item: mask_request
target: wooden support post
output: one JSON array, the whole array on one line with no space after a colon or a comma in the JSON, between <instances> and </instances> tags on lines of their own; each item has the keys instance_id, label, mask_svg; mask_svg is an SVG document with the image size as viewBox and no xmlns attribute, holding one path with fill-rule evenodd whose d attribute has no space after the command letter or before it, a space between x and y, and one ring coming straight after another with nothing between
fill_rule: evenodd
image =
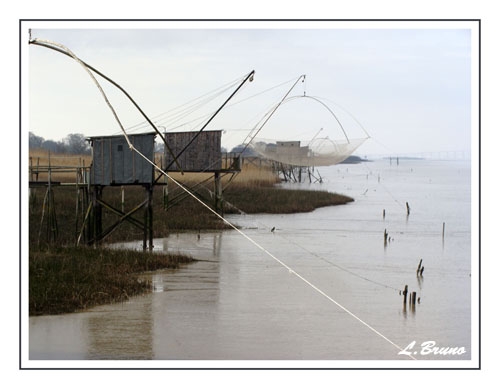
<instances>
[{"instance_id":1,"label":"wooden support post","mask_svg":"<svg viewBox=\"0 0 500 389\"><path fill-rule=\"evenodd\" d=\"M47 230L46 241L49 245L57 239L58 232L54 198L52 188L52 172L50 156L50 152L49 150L48 159L48 179L47 190L45 195L44 202L42 208L42 213L40 225L39 242L40 244L41 229L42 229L45 210L46 207L47 213Z\"/></svg>"},{"instance_id":2,"label":"wooden support post","mask_svg":"<svg viewBox=\"0 0 500 389\"><path fill-rule=\"evenodd\" d=\"M82 228L80 232L80 235L77 240L77 246L82 235L86 245L92 239L91 228L91 223L89 219L91 217L92 209L93 204L90 198L89 191L89 185L87 184L82 187L82 205L81 209L82 213Z\"/></svg>"},{"instance_id":3,"label":"wooden support post","mask_svg":"<svg viewBox=\"0 0 500 389\"><path fill-rule=\"evenodd\" d=\"M384 231L384 246L388 245L387 244L388 234L386 228Z\"/></svg>"},{"instance_id":4,"label":"wooden support post","mask_svg":"<svg viewBox=\"0 0 500 389\"><path fill-rule=\"evenodd\" d=\"M149 250L152 251L153 247L153 242L152 244L153 236L153 226L152 221L153 223L152 195L153 191L151 185L146 185L145 188L146 194L146 198L144 204L144 210L143 233L143 252L147 249L149 243Z\"/></svg>"},{"instance_id":5,"label":"wooden support post","mask_svg":"<svg viewBox=\"0 0 500 389\"><path fill-rule=\"evenodd\" d=\"M445 230L445 222L443 222L442 227L442 239L444 242Z\"/></svg>"},{"instance_id":6,"label":"wooden support post","mask_svg":"<svg viewBox=\"0 0 500 389\"><path fill-rule=\"evenodd\" d=\"M77 167L76 174L76 186L75 184L76 190L76 195L75 216L75 238L77 242L78 240L78 233L79 227L78 229L79 211L79 206L81 205L81 201L80 184L79 186L80 181L79 177L80 177L79 173L80 169L78 168ZM81 160L80 163L81 165Z\"/></svg>"},{"instance_id":7,"label":"wooden support post","mask_svg":"<svg viewBox=\"0 0 500 389\"><path fill-rule=\"evenodd\" d=\"M411 295L410 302L411 305L415 305L416 301L416 293L414 290Z\"/></svg>"},{"instance_id":8,"label":"wooden support post","mask_svg":"<svg viewBox=\"0 0 500 389\"><path fill-rule=\"evenodd\" d=\"M215 210L218 214L222 216L223 214L223 201L222 184L220 174L219 172L215 172L214 175L214 182L215 204Z\"/></svg>"},{"instance_id":9,"label":"wooden support post","mask_svg":"<svg viewBox=\"0 0 500 389\"><path fill-rule=\"evenodd\" d=\"M125 211L124 209L125 207L125 190L123 184L121 187L121 210L124 214Z\"/></svg>"},{"instance_id":10,"label":"wooden support post","mask_svg":"<svg viewBox=\"0 0 500 389\"><path fill-rule=\"evenodd\" d=\"M100 243L99 238L102 233L102 207L100 203L102 196L102 187L98 185L93 186L92 199L93 210L92 215L92 241L97 245Z\"/></svg>"},{"instance_id":11,"label":"wooden support post","mask_svg":"<svg viewBox=\"0 0 500 389\"><path fill-rule=\"evenodd\" d=\"M163 188L163 202L164 210L167 210L168 208L168 187L166 184Z\"/></svg>"},{"instance_id":12,"label":"wooden support post","mask_svg":"<svg viewBox=\"0 0 500 389\"><path fill-rule=\"evenodd\" d=\"M146 251L147 245L147 236L148 216L148 202L146 201L143 207L144 208L143 225L143 251Z\"/></svg>"},{"instance_id":13,"label":"wooden support post","mask_svg":"<svg viewBox=\"0 0 500 389\"><path fill-rule=\"evenodd\" d=\"M149 227L148 225L149 233L149 250L152 251L153 249L153 186L149 186L148 191L148 203L149 223Z\"/></svg>"},{"instance_id":14,"label":"wooden support post","mask_svg":"<svg viewBox=\"0 0 500 389\"><path fill-rule=\"evenodd\" d=\"M420 271L422 263L422 259L420 259L420 260L416 273L417 271L417 276L420 272Z\"/></svg>"}]
</instances>

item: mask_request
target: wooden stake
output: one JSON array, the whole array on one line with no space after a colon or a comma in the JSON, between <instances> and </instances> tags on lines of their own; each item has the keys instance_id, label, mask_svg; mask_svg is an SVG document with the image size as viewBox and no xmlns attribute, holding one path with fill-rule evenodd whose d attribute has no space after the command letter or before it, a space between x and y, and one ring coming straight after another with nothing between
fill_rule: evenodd
<instances>
[{"instance_id":1,"label":"wooden stake","mask_svg":"<svg viewBox=\"0 0 500 389\"><path fill-rule=\"evenodd\" d=\"M420 272L420 271L422 263L422 259L421 258L417 269L417 276Z\"/></svg>"},{"instance_id":2,"label":"wooden stake","mask_svg":"<svg viewBox=\"0 0 500 389\"><path fill-rule=\"evenodd\" d=\"M407 299L408 289L408 285L405 285L405 287L403 293L404 298L403 301L404 305L406 305Z\"/></svg>"},{"instance_id":3,"label":"wooden stake","mask_svg":"<svg viewBox=\"0 0 500 389\"><path fill-rule=\"evenodd\" d=\"M222 184L220 174L219 172L215 172L214 177L214 182L215 204L215 210L219 215L223 216L223 195Z\"/></svg>"}]
</instances>

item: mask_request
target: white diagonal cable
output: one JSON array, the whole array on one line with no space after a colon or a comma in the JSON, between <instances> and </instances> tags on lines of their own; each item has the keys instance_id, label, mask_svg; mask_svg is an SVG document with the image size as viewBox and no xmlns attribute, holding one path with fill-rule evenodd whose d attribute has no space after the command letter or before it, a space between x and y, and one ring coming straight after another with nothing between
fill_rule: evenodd
<instances>
[{"instance_id":1,"label":"white diagonal cable","mask_svg":"<svg viewBox=\"0 0 500 389\"><path fill-rule=\"evenodd\" d=\"M59 47L65 51L83 67L92 79L105 99L106 103L112 112L122 131L130 148L151 164L154 168L177 184L178 186L211 212L249 241L289 271L289 273L294 275L336 305L345 312L354 318L373 332L388 342L401 351L405 351L401 347L364 321L345 307L294 270L262 246L257 242L247 235L201 200L179 182L173 178L160 168L152 161L139 151L134 146L130 141L127 134L114 109L108 99L104 91L95 77L83 62L65 46L57 43L44 40L35 39L36 41L45 43ZM412 359L417 360L410 354L406 354Z\"/></svg>"}]
</instances>

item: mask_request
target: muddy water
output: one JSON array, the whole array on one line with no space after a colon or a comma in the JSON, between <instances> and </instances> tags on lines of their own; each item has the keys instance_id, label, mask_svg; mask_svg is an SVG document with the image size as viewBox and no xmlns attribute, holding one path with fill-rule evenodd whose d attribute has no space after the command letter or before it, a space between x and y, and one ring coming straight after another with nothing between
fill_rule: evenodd
<instances>
[{"instance_id":1,"label":"muddy water","mask_svg":"<svg viewBox=\"0 0 500 389\"><path fill-rule=\"evenodd\" d=\"M200 260L175 271L163 271L148 275L153 280L153 293L133 299L126 303L98 307L82 313L30 318L30 359L149 359L184 360L410 360L409 356L400 354L401 348L418 359L473 359L471 328L471 286L477 261L475 252L471 252L471 189L470 166L464 162L400 161L399 167L385 160L357 165L341 165L320 170L325 183L300 186L340 192L354 197L357 201L343 206L322 208L310 213L291 215L234 215L227 218L240 226L246 237L235 231L195 234L176 234L154 241L155 250L187 253ZM400 291L406 284L421 300L413 307L403 305ZM434 342L437 347L457 347L455 355L435 355L426 342ZM420 258L424 267L423 277L416 277L416 271ZM119 246L139 248L142 242L130 242ZM386 246L383 240L384 229L390 237ZM407 216L406 202L411 206Z\"/></svg>"}]
</instances>

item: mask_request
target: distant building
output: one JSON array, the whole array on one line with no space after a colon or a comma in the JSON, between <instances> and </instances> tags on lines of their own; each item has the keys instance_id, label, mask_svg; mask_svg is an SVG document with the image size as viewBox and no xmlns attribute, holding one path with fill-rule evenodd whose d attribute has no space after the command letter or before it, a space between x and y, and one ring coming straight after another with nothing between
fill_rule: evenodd
<instances>
[{"instance_id":1,"label":"distant building","mask_svg":"<svg viewBox=\"0 0 500 389\"><path fill-rule=\"evenodd\" d=\"M277 154L282 154L290 156L294 156L307 157L309 152L309 146L300 147L300 141L277 141L276 144L276 148L275 150Z\"/></svg>"}]
</instances>

